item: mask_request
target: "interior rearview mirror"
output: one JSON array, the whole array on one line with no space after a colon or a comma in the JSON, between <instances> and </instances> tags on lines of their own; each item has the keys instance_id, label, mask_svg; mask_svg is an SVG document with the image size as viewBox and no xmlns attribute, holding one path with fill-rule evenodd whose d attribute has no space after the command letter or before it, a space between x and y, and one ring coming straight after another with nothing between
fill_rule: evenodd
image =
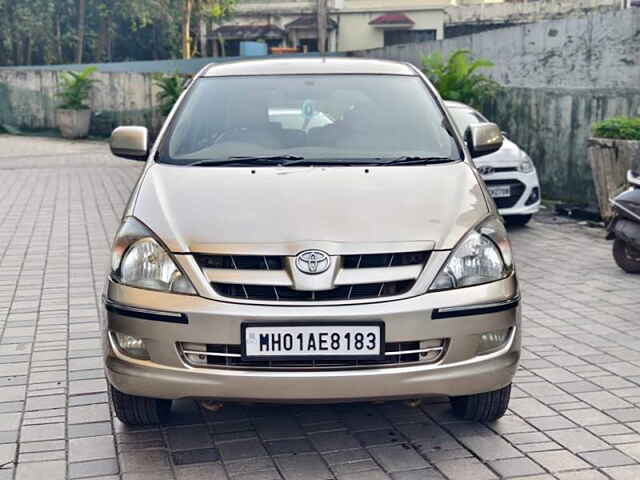
<instances>
[{"instance_id":1,"label":"interior rearview mirror","mask_svg":"<svg viewBox=\"0 0 640 480\"><path fill-rule=\"evenodd\" d=\"M146 161L148 155L149 141L149 137L147 128L138 126L123 126L115 129L112 133L110 141L110 146L112 154L119 157L141 161Z\"/></svg>"},{"instance_id":2,"label":"interior rearview mirror","mask_svg":"<svg viewBox=\"0 0 640 480\"><path fill-rule=\"evenodd\" d=\"M478 157L495 152L502 147L504 140L503 134L498 126L493 123L477 123L469 126L465 134L466 141L472 157Z\"/></svg>"}]
</instances>

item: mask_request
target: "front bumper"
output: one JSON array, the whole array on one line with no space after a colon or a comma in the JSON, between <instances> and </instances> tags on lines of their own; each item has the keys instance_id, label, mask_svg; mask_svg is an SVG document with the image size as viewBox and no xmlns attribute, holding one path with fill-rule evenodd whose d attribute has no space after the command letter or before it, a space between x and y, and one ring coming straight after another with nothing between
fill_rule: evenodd
<instances>
[{"instance_id":1,"label":"front bumper","mask_svg":"<svg viewBox=\"0 0 640 480\"><path fill-rule=\"evenodd\" d=\"M157 321L140 315L136 318L117 311L105 311L104 346L106 373L110 383L125 393L162 399L201 398L232 401L320 403L380 399L411 398L434 395L458 396L496 390L510 383L515 373L520 355L520 306L516 304L508 310L467 312L457 316L447 309L447 318L432 319L433 310L503 302L518 297L517 279L513 276L500 282L453 291L431 293L407 299L371 304L305 307L245 305L213 301L208 299L141 290L108 282L107 299L121 305L167 312L179 312L186 315L188 323ZM288 322L292 320L322 322L381 320L385 323L386 342L404 342L435 339L447 339L447 350L436 363L428 363L331 370L258 370L246 368L194 367L186 364L177 350L176 342L240 344L240 324L247 322ZM113 343L108 331L115 331L144 338L151 360L138 360L125 356ZM510 328L511 333L506 343L493 353L477 355L480 336L484 333Z\"/></svg>"},{"instance_id":2,"label":"front bumper","mask_svg":"<svg viewBox=\"0 0 640 480\"><path fill-rule=\"evenodd\" d=\"M499 213L504 216L519 215L533 215L539 211L541 203L541 191L537 171L527 174L519 172L500 172L482 176L487 185L496 184L508 184L512 185L512 191L517 192L513 197L501 199L495 199ZM527 203L536 187L538 190L538 198L535 202Z\"/></svg>"}]
</instances>

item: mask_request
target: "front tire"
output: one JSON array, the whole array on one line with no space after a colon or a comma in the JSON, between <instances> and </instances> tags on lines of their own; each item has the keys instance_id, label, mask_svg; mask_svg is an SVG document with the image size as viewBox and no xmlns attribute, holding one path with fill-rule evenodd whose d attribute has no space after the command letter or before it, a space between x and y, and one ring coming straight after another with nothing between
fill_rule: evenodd
<instances>
[{"instance_id":1,"label":"front tire","mask_svg":"<svg viewBox=\"0 0 640 480\"><path fill-rule=\"evenodd\" d=\"M450 397L450 401L454 414L462 419L474 421L485 422L496 420L502 417L505 413L509 404L511 389L511 383L505 387L499 390L477 394L455 397Z\"/></svg>"},{"instance_id":2,"label":"front tire","mask_svg":"<svg viewBox=\"0 0 640 480\"><path fill-rule=\"evenodd\" d=\"M505 216L505 220L508 226L524 226L529 223L529 222L532 218L532 215L508 215L510 216Z\"/></svg>"},{"instance_id":3,"label":"front tire","mask_svg":"<svg viewBox=\"0 0 640 480\"><path fill-rule=\"evenodd\" d=\"M619 267L628 273L640 273L640 250L634 249L621 239L615 238L613 246L613 256L616 263Z\"/></svg>"},{"instance_id":4,"label":"front tire","mask_svg":"<svg viewBox=\"0 0 640 480\"><path fill-rule=\"evenodd\" d=\"M109 391L112 405L115 413L119 420L128 425L135 426L156 425L165 421L168 417L170 413L172 401L130 395L122 392L109 384Z\"/></svg>"}]
</instances>

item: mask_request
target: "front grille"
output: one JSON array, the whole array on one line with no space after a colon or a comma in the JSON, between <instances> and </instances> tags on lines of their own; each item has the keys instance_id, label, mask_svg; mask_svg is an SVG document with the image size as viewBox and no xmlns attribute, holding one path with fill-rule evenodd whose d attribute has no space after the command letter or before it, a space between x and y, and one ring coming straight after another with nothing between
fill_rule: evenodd
<instances>
[{"instance_id":1,"label":"front grille","mask_svg":"<svg viewBox=\"0 0 640 480\"><path fill-rule=\"evenodd\" d=\"M430 252L426 251L409 252L345 255L335 261L337 276L332 289L309 291L296 289L290 270L293 266L293 257L252 255L217 255L195 254L194 258L207 277L212 288L218 295L232 299L275 302L298 302L343 301L386 298L405 294L412 289L423 267L429 259ZM378 269L368 274L365 269ZM341 273L348 274L348 277L340 277Z\"/></svg>"},{"instance_id":2,"label":"front grille","mask_svg":"<svg viewBox=\"0 0 640 480\"><path fill-rule=\"evenodd\" d=\"M429 252L407 252L409 253L385 254L353 255L347 255L343 257L343 268L348 269L371 268L376 268L415 265L421 265L425 263Z\"/></svg>"},{"instance_id":3,"label":"front grille","mask_svg":"<svg viewBox=\"0 0 640 480\"><path fill-rule=\"evenodd\" d=\"M489 186L494 186L501 185L499 186L509 185L511 189L511 194L509 197L499 198L495 198L494 200L498 209L513 208L523 195L527 187L521 182L517 180L511 180L507 179L505 180L487 180L485 183Z\"/></svg>"},{"instance_id":4,"label":"front grille","mask_svg":"<svg viewBox=\"0 0 640 480\"><path fill-rule=\"evenodd\" d=\"M178 344L178 349L184 361L191 366L198 367L218 367L252 369L271 369L294 370L298 369L321 370L360 368L401 365L409 363L434 363L441 358L445 350L445 340L440 339L423 342L413 342L385 343L385 357L380 360L307 360L303 359L260 361L242 359L240 345L210 344Z\"/></svg>"},{"instance_id":5,"label":"front grille","mask_svg":"<svg viewBox=\"0 0 640 480\"><path fill-rule=\"evenodd\" d=\"M213 255L195 254L194 258L201 268L227 269L244 270L283 270L283 262L281 257L277 256L243 255Z\"/></svg>"},{"instance_id":6,"label":"front grille","mask_svg":"<svg viewBox=\"0 0 640 480\"><path fill-rule=\"evenodd\" d=\"M231 298L254 300L285 301L329 301L352 300L387 297L401 295L407 292L413 287L415 280L408 280L395 282L347 285L324 291L302 291L287 287L252 285L240 285L216 283L212 283L212 287L220 295Z\"/></svg>"},{"instance_id":7,"label":"front grille","mask_svg":"<svg viewBox=\"0 0 640 480\"><path fill-rule=\"evenodd\" d=\"M494 173L514 172L519 170L517 168L517 167L497 167L493 169Z\"/></svg>"}]
</instances>

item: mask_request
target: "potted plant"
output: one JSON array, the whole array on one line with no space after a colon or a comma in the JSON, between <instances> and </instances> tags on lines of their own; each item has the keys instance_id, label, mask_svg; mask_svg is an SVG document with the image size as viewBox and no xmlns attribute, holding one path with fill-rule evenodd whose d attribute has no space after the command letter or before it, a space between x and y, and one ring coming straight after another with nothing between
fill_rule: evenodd
<instances>
[{"instance_id":1,"label":"potted plant","mask_svg":"<svg viewBox=\"0 0 640 480\"><path fill-rule=\"evenodd\" d=\"M633 167L635 161L640 165L640 117L633 118L625 117L615 117L592 125L593 137L589 139L588 148L588 156L592 170L599 207L601 217L606 220L611 217L612 212L609 200L625 187L627 171Z\"/></svg>"},{"instance_id":2,"label":"potted plant","mask_svg":"<svg viewBox=\"0 0 640 480\"><path fill-rule=\"evenodd\" d=\"M62 101L56 111L56 123L63 137L71 139L85 138L89 132L91 117L91 112L90 107L86 105L91 90L97 80L90 78L97 69L94 67L88 67L80 72L67 72L60 75L58 96Z\"/></svg>"},{"instance_id":3,"label":"potted plant","mask_svg":"<svg viewBox=\"0 0 640 480\"><path fill-rule=\"evenodd\" d=\"M162 116L166 118L172 110L174 105L177 101L186 87L187 79L176 72L169 75L164 75L160 74L154 75L154 84L159 90L156 96L159 102L160 111Z\"/></svg>"}]
</instances>

